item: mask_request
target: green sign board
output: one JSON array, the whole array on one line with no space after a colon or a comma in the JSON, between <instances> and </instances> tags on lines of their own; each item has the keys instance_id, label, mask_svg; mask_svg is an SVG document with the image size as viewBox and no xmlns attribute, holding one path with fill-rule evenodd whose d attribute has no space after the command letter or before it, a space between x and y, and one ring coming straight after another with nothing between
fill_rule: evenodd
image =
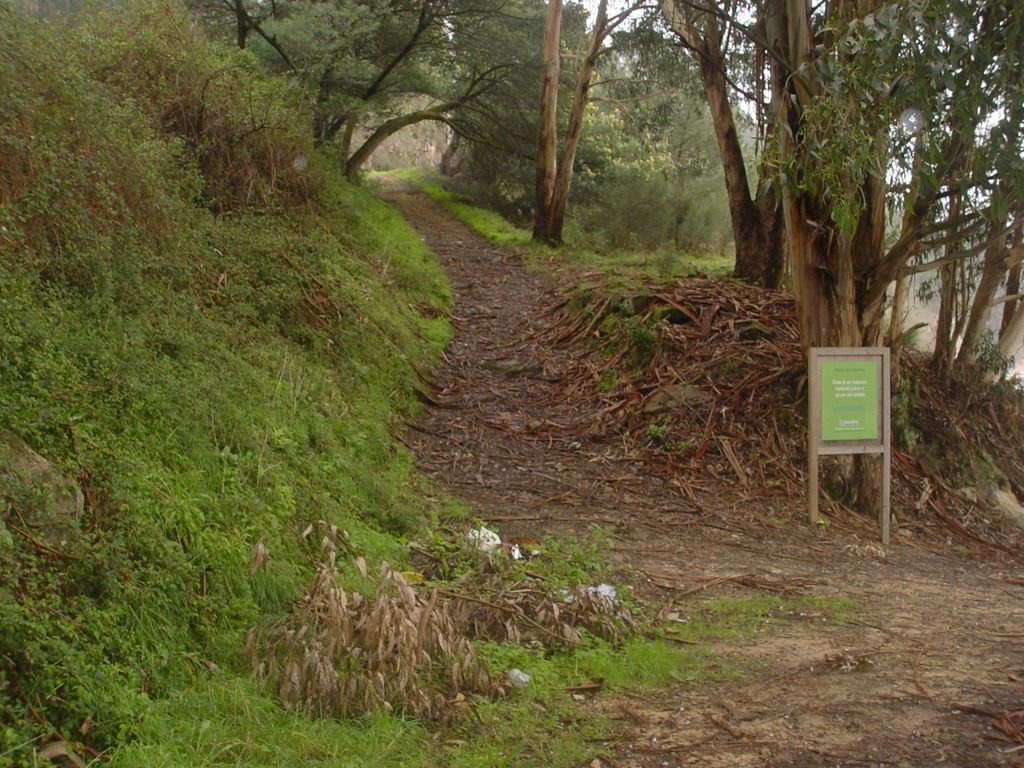
<instances>
[{"instance_id":1,"label":"green sign board","mask_svg":"<svg viewBox=\"0 0 1024 768\"><path fill-rule=\"evenodd\" d=\"M879 388L879 359L866 360L823 360L821 364L821 436L824 441L879 440L880 395Z\"/></svg>"}]
</instances>

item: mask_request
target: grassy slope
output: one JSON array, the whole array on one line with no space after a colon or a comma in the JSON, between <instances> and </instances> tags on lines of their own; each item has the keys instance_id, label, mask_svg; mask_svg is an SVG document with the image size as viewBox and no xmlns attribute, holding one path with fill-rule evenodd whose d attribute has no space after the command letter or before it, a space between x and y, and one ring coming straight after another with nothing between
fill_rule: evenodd
<instances>
[{"instance_id":1,"label":"grassy slope","mask_svg":"<svg viewBox=\"0 0 1024 768\"><path fill-rule=\"evenodd\" d=\"M82 535L57 549L33 542L33 489L0 470L0 765L29 761L30 742L52 729L100 749L141 737L143 742L170 742L167 764L197 764L174 750L216 735L218 722L235 720L232 730L259 713L297 735L285 762L306 751L313 762L341 752L358 756L360 726L333 727L290 716L256 694L243 672L241 637L258 617L280 613L308 576L318 552L298 536L308 524L322 518L348 531L351 550L372 559L402 557L399 536L424 515L426 503L411 477L412 459L389 430L413 406L414 364L428 365L447 339L447 289L435 260L397 215L369 194L318 169L315 155L306 171L316 195L286 187L252 160L252 175L266 192L260 204L239 204L140 95L124 93L135 64L123 53L142 49L139 66L181 67L174 51L230 76L261 98L278 101L287 84L261 78L247 58L193 39L182 16L169 6L149 5L126 14L125 36L93 48L90 27L71 34L14 18L3 19L0 180L0 431L14 432L80 482L88 498ZM251 548L261 539L270 548L270 566L254 576L247 570ZM395 719L393 753L419 729ZM210 94L211 108L233 109L228 94ZM278 765L272 750L252 758L252 765ZM133 22L152 31L133 42ZM288 117L303 125L307 119L297 106ZM164 746L144 761L159 765ZM139 766L137 754L115 761Z\"/></svg>"}]
</instances>

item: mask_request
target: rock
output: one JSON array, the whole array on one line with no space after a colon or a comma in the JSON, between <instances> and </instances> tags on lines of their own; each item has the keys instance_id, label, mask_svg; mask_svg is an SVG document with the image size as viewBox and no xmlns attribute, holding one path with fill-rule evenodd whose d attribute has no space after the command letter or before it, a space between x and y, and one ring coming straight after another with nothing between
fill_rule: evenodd
<instances>
[{"instance_id":1,"label":"rock","mask_svg":"<svg viewBox=\"0 0 1024 768\"><path fill-rule=\"evenodd\" d=\"M1000 489L992 489L988 496L988 501L1002 512L1013 525L1020 529L1024 529L1024 507L1013 493L1009 491Z\"/></svg>"},{"instance_id":2,"label":"rock","mask_svg":"<svg viewBox=\"0 0 1024 768\"><path fill-rule=\"evenodd\" d=\"M962 496L973 502L980 504L986 504L1000 511L1012 525L1024 531L1024 506L1012 492L995 486L990 486L979 489L968 486L956 489Z\"/></svg>"},{"instance_id":3,"label":"rock","mask_svg":"<svg viewBox=\"0 0 1024 768\"><path fill-rule=\"evenodd\" d=\"M8 509L13 509L13 522L25 525L36 538L51 547L59 547L77 539L81 532L81 520L84 510L85 498L80 488L58 468L32 449L19 437L9 432L0 433L0 498L6 500Z\"/></svg>"},{"instance_id":4,"label":"rock","mask_svg":"<svg viewBox=\"0 0 1024 768\"><path fill-rule=\"evenodd\" d=\"M686 403L705 402L713 400L713 394L704 388L689 384L674 384L658 390L648 399L643 408L643 412L648 415L655 415L673 410Z\"/></svg>"},{"instance_id":5,"label":"rock","mask_svg":"<svg viewBox=\"0 0 1024 768\"><path fill-rule=\"evenodd\" d=\"M513 668L508 673L508 680L511 686L515 688L523 688L530 684L532 678L529 674L517 668Z\"/></svg>"},{"instance_id":6,"label":"rock","mask_svg":"<svg viewBox=\"0 0 1024 768\"><path fill-rule=\"evenodd\" d=\"M625 316L636 316L641 314L648 309L655 300L654 296L647 294L638 294L625 297L621 300L619 307L621 314Z\"/></svg>"},{"instance_id":7,"label":"rock","mask_svg":"<svg viewBox=\"0 0 1024 768\"><path fill-rule=\"evenodd\" d=\"M775 336L775 332L766 326L756 321L747 325L739 330L738 335L741 340L750 341L761 339L770 339Z\"/></svg>"}]
</instances>

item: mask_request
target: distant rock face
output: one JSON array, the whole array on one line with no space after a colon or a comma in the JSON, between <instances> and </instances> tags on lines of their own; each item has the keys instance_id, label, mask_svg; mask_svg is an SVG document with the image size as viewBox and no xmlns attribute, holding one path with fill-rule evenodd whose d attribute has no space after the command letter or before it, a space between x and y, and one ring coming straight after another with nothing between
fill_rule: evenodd
<instances>
[{"instance_id":1,"label":"distant rock face","mask_svg":"<svg viewBox=\"0 0 1024 768\"><path fill-rule=\"evenodd\" d=\"M80 536L85 499L81 489L58 468L26 444L19 436L4 431L0 436L0 499L7 503L2 506L4 518L13 524L26 526L32 535L50 546L58 547L76 539Z\"/></svg>"}]
</instances>

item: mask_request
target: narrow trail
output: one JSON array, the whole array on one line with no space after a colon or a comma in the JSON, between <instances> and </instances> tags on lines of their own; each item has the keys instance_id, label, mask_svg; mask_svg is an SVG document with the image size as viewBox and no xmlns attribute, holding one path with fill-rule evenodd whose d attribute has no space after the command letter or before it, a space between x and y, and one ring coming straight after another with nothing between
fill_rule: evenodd
<instances>
[{"instance_id":1,"label":"narrow trail","mask_svg":"<svg viewBox=\"0 0 1024 768\"><path fill-rule=\"evenodd\" d=\"M799 523L776 528L762 520L767 511L797 522L803 499L753 499L733 487L685 488L650 467L634 450L592 428L601 421L600 405L568 401L560 384L577 371L587 350L554 346L546 332L565 288L555 276L528 271L515 253L493 246L454 220L424 194L394 185L385 193L439 258L454 288L454 339L433 379L432 402L411 427L409 442L425 475L507 533L538 536L602 526L615 540L610 557L624 577L653 602L685 612L684 592L705 584L698 597L798 586L812 595L853 597L864 609L854 621L839 626L812 614L791 618L751 639L715 649L748 672L741 680L677 686L651 694L626 692L585 702L622 721L622 738L615 746L614 766L845 766L1024 765L1024 753L994 739L987 710L1024 709L1024 567L1018 560L940 556L898 540L883 559L850 535L814 531Z\"/></svg>"}]
</instances>

